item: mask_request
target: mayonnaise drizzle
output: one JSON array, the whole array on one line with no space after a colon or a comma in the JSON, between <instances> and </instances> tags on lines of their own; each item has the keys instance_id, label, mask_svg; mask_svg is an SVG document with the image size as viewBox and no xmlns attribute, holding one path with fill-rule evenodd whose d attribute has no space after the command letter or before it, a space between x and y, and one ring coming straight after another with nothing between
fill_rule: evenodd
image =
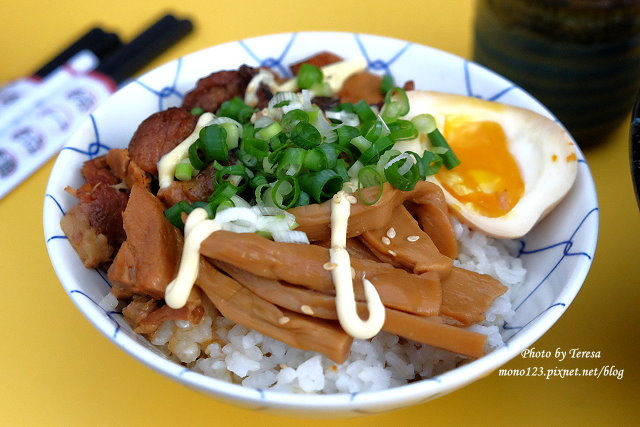
<instances>
[{"instance_id":1,"label":"mayonnaise drizzle","mask_svg":"<svg viewBox=\"0 0 640 427\"><path fill-rule=\"evenodd\" d=\"M251 80L247 86L245 93L244 102L248 105L254 107L258 104L259 100L257 94L259 88L261 83L267 85L274 94L278 91L278 85L275 80L273 73L262 68L261 68L255 76Z\"/></svg>"},{"instance_id":2,"label":"mayonnaise drizzle","mask_svg":"<svg viewBox=\"0 0 640 427\"><path fill-rule=\"evenodd\" d=\"M385 319L385 309L375 288L369 280L363 277L363 281L365 296L369 313L368 319L364 322L357 313L352 277L352 271L349 254L346 249L347 225L350 212L350 205L349 196L342 190L332 197L331 206L331 237L330 260L336 267L330 270L336 291L336 305L339 321L342 327L347 333L355 338L366 339L373 337L382 329Z\"/></svg>"},{"instance_id":3,"label":"mayonnaise drizzle","mask_svg":"<svg viewBox=\"0 0 640 427\"><path fill-rule=\"evenodd\" d=\"M209 112L204 112L199 118L195 128L191 134L183 141L171 151L163 156L159 161L157 165L159 182L160 188L166 188L172 184L177 164L182 160L188 157L188 152L189 148L199 137L200 130L210 124L215 119L215 115Z\"/></svg>"},{"instance_id":4,"label":"mayonnaise drizzle","mask_svg":"<svg viewBox=\"0 0 640 427\"><path fill-rule=\"evenodd\" d=\"M385 309L374 286L366 277L362 277L369 316L365 322L358 316L353 283L352 269L349 254L346 249L347 229L348 220L350 213L350 196L342 190L331 199L331 237L330 260L329 265L336 292L336 307L340 324L347 333L355 338L366 339L373 337L381 330L385 320ZM186 303L192 288L198 276L200 256L200 247L203 241L216 231L222 230L222 222L214 220L209 220L206 210L202 208L195 208L188 216L185 222L184 233L185 237L182 255L177 276L167 287L165 291L165 300L168 306L175 309L183 307Z\"/></svg>"},{"instance_id":5,"label":"mayonnaise drizzle","mask_svg":"<svg viewBox=\"0 0 640 427\"><path fill-rule=\"evenodd\" d=\"M189 214L185 223L184 231L185 237L182 256L177 277L168 285L165 291L165 301L169 307L176 309L183 307L186 303L192 288L198 276L200 256L200 245L210 234L221 229L221 224L214 220L209 220L206 210L202 208L196 208Z\"/></svg>"}]
</instances>

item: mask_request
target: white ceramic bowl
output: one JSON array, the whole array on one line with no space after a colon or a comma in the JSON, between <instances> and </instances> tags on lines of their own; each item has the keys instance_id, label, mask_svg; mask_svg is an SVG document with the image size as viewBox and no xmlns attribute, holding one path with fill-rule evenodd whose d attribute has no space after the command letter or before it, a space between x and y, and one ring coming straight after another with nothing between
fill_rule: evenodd
<instances>
[{"instance_id":1,"label":"white ceramic bowl","mask_svg":"<svg viewBox=\"0 0 640 427\"><path fill-rule=\"evenodd\" d=\"M172 379L222 400L246 407L322 416L335 416L360 413L376 413L424 402L454 390L486 375L516 356L543 335L565 311L579 290L591 265L596 245L599 219L596 193L588 166L580 152L577 181L569 194L559 206L522 240L521 258L529 272L527 282L515 295L516 320L504 327L505 346L469 364L433 378L382 391L351 394L316 395L298 395L253 389L216 380L188 370L164 357L143 338L133 333L120 315L104 311L97 303L110 289L104 272L85 269L61 231L59 222L64 212L77 202L63 190L68 185L78 187L81 183L80 167L84 161L105 153L108 148L125 147L139 123L152 113L178 104L197 79L217 69L233 69L244 63L254 66L265 65L289 76L288 65L321 50L328 50L347 58L364 56L373 72L391 73L398 82L414 79L417 89L428 89L468 95L524 107L551 117L549 111L519 87L482 67L459 57L418 44L378 36L346 33L305 32L273 35L243 40L209 48L168 63L129 83L115 94L90 117L72 137L57 159L50 178L44 205L44 228L46 243L55 270L68 295L91 323L114 343L140 361Z\"/></svg>"}]
</instances>

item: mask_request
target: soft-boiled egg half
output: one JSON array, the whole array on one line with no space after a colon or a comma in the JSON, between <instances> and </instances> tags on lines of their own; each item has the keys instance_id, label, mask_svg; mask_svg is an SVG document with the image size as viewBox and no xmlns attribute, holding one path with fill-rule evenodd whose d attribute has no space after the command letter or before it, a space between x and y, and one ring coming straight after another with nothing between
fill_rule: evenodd
<instances>
[{"instance_id":1,"label":"soft-boiled egg half","mask_svg":"<svg viewBox=\"0 0 640 427\"><path fill-rule=\"evenodd\" d=\"M429 178L443 189L448 204L454 214L470 226L497 238L517 238L523 236L567 194L575 180L577 172L577 157L575 144L563 127L549 118L525 109L465 96L426 91L407 91L411 109L406 119L426 113L434 116L439 129L461 162L458 166L450 170L443 167L439 173ZM398 142L395 148L403 151L410 150L420 153L431 147L426 134L416 139Z\"/></svg>"}]
</instances>

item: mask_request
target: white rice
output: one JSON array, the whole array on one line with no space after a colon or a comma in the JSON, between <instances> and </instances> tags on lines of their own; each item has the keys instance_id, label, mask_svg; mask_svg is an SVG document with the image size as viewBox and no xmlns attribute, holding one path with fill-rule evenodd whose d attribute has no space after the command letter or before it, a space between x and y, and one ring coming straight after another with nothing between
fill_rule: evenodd
<instances>
[{"instance_id":1,"label":"white rice","mask_svg":"<svg viewBox=\"0 0 640 427\"><path fill-rule=\"evenodd\" d=\"M318 353L296 349L218 316L205 315L200 324L191 325L187 322L166 321L153 336L151 341L194 370L214 378L241 384L248 387L300 393L351 393L384 389L408 383L416 379L428 378L455 368L466 361L466 357L383 332L370 340L354 340L349 358L345 363L338 365ZM454 265L477 272L491 275L510 288L508 292L496 300L486 315L486 320L468 329L488 336L487 352L504 344L500 333L502 325L513 315L511 300L512 289L523 282L526 273L517 254L517 242L492 239L481 233L471 231L465 226L454 220L454 226L459 243L459 256Z\"/></svg>"}]
</instances>

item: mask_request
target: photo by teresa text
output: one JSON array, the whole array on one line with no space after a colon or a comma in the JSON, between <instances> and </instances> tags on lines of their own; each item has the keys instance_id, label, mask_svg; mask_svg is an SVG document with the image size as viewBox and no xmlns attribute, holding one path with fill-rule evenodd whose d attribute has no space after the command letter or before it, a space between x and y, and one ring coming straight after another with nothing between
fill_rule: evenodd
<instances>
[{"instance_id":1,"label":"photo by teresa text","mask_svg":"<svg viewBox=\"0 0 640 427\"><path fill-rule=\"evenodd\" d=\"M612 377L619 379L624 378L624 369L616 367L615 365L601 365L596 367L583 368L571 367L573 368L557 367L532 366L525 368L502 368L498 370L498 375L508 377L541 377L547 379L556 378L579 377L591 377L595 378ZM522 351L519 355L524 359L530 359L534 360L547 359L552 359L558 362L565 362L580 359L590 359L597 360L602 357L601 351L584 350L577 348L564 349L560 348L553 350L539 350L535 348L529 348Z\"/></svg>"}]
</instances>

